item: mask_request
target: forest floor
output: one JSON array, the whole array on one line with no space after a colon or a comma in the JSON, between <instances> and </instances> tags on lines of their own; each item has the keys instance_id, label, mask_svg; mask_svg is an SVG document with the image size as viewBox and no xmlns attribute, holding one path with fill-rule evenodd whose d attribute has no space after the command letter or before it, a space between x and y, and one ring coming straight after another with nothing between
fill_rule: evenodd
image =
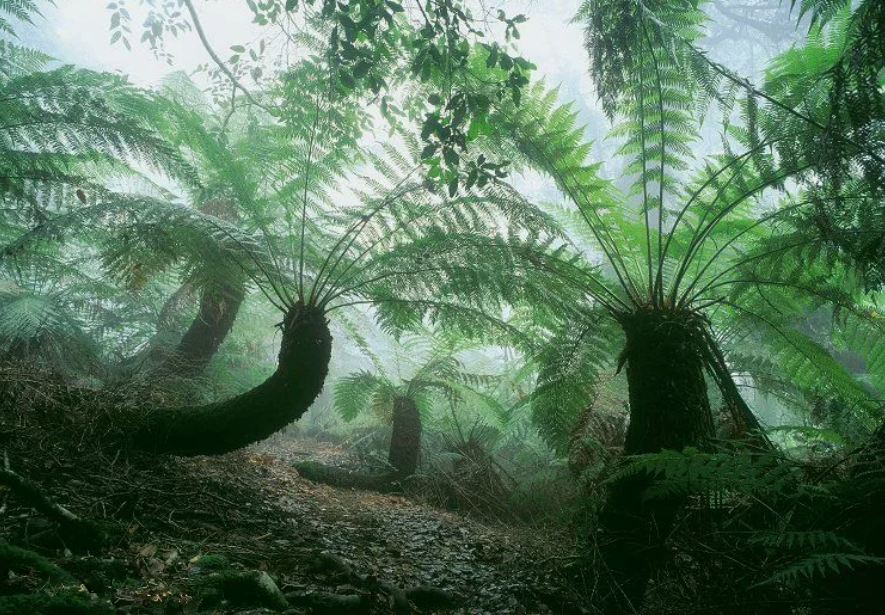
<instances>
[{"instance_id":1,"label":"forest floor","mask_svg":"<svg viewBox=\"0 0 885 615\"><path fill-rule=\"evenodd\" d=\"M577 549L562 532L515 524L485 522L399 496L319 485L302 478L291 464L297 460L339 463L345 451L333 445L277 437L271 442L225 456L187 459L146 457L124 460L94 452L74 458L51 444L10 452L11 461L59 502L82 517L113 525L110 544L88 555L71 548L40 515L10 499L0 521L0 533L4 539L43 554L82 581L77 590L97 601L110 602L115 613L152 613L259 614L283 611L291 615L315 613L451 613L492 614L583 613L587 591L574 563ZM39 592L38 575L20 571L0 578L0 596L29 588ZM278 589L276 602L248 584L269 577Z\"/></svg>"}]
</instances>

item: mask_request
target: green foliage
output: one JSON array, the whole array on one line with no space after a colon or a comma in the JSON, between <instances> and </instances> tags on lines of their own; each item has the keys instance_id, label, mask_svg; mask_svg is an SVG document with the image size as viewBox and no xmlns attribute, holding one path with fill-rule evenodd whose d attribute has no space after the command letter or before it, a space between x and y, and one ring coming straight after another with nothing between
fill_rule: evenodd
<instances>
[{"instance_id":1,"label":"green foliage","mask_svg":"<svg viewBox=\"0 0 885 615\"><path fill-rule=\"evenodd\" d=\"M593 397L593 371L575 368L584 356L605 364L591 349L557 352L558 340L574 339L591 326L590 310L602 308L618 322L622 315L652 306L704 313L710 325L704 360L726 398L735 401L735 381L774 392L801 410L814 397L838 398L852 414L876 417L876 394L841 366L835 356L846 340L817 340L799 325L811 309L864 322L877 355L882 339L877 320L863 305L863 273L806 222L821 199L814 188L796 192L788 182L821 173L828 163L807 153L812 140L832 158L842 156L837 149L823 145L814 123L794 109L802 104L803 82L816 83L815 71L792 70L798 82L762 92L706 56L697 45L705 18L698 4L677 7L667 2L587 2L577 18L586 24L592 71L606 111L618 121L612 136L622 140L620 152L630 158L628 173L637 179L628 193L622 195L598 175L599 167L586 162L590 149L569 105L556 106L556 93L537 84L528 88L518 109L502 103L494 107L488 140L521 167L542 171L557 184L570 209L547 208L566 228L574 242L544 245L545 256L529 257L557 281L546 283L559 314L542 319L553 324L551 373L569 373L558 362L583 375L583 383L557 389L562 398L538 407L538 419L550 414L550 425L574 425L582 394L585 408ZM699 124L695 119L715 101L726 113L724 152L691 166L691 148ZM581 252L589 246L603 253L604 267L596 270ZM740 122L730 116L736 98L742 91L744 116ZM608 361L614 356L605 327L593 324L607 344ZM562 447L566 427L546 431ZM850 158L870 150L841 149ZM792 146L792 157L777 148ZM555 261L546 260L555 244ZM856 17L867 19L864 8Z\"/></svg>"},{"instance_id":2,"label":"green foliage","mask_svg":"<svg viewBox=\"0 0 885 615\"><path fill-rule=\"evenodd\" d=\"M814 553L790 563L762 582L763 584L776 583L788 583L792 584L805 583L827 577L851 574L860 565L885 565L885 558L847 552L833 552L831 553Z\"/></svg>"},{"instance_id":3,"label":"green foliage","mask_svg":"<svg viewBox=\"0 0 885 615\"><path fill-rule=\"evenodd\" d=\"M0 615L18 615L22 613L27 613L35 615L109 615L114 612L113 607L108 603L101 601L94 602L84 598L76 593L65 592L53 595L41 594L34 594L7 596L0 597Z\"/></svg>"},{"instance_id":4,"label":"green foliage","mask_svg":"<svg viewBox=\"0 0 885 615\"><path fill-rule=\"evenodd\" d=\"M277 26L287 32L287 43L300 43L324 69L323 83L328 97L356 99L378 105L381 112L395 127L404 116L421 117L422 158L427 164L427 177L455 193L460 185L468 188L503 176L504 161L494 162L482 157L468 160L468 146L476 137L471 127L485 120L490 102L489 94L452 86L454 77L467 70L472 49L480 45L488 51L487 66L497 69L493 90L494 100L509 98L518 102L533 65L515 53L506 43L519 38L519 25L526 21L523 15L508 16L501 8L478 19L462 0L435 0L431 2L402 2L370 0L349 0L344 2L272 0L260 3L245 1L259 26ZM159 55L167 57L163 39L194 28L216 64L211 72L219 92L229 90L230 83L253 104L272 111L276 117L285 117L284 108L293 106L303 94L288 88L274 93L282 109L257 101L234 75L234 71L248 74L259 84L268 64L269 46L264 38L254 43L233 45L227 63L211 48L192 0L183 0L178 4L156 6L147 1L141 42L146 43ZM129 48L133 17L122 4L110 3L112 40ZM412 83L433 88L416 109L400 110L396 96L398 88ZM505 43L484 43L491 22L503 26Z\"/></svg>"},{"instance_id":5,"label":"green foliage","mask_svg":"<svg viewBox=\"0 0 885 615\"><path fill-rule=\"evenodd\" d=\"M852 533L851 513L835 513L836 509L844 507L843 488L837 483L816 481L811 468L789 462L767 453L753 454L725 449L708 453L688 448L682 451L670 451L627 458L608 483L639 475L649 475L655 478L644 494L647 500L668 500L675 496L690 498L716 531L701 539L712 549L728 548L737 562L754 562L752 574L747 574L748 592L769 591L804 594L810 583L848 577L860 569L873 570L885 564L885 558L867 551ZM691 539L678 535L672 538L678 544ZM820 514L823 510L834 510L832 519ZM714 511L723 511L720 517Z\"/></svg>"},{"instance_id":6,"label":"green foliage","mask_svg":"<svg viewBox=\"0 0 885 615\"><path fill-rule=\"evenodd\" d=\"M9 18L28 23L33 23L32 16L39 15L37 0L0 0L0 33L15 36L13 25L9 22Z\"/></svg>"},{"instance_id":7,"label":"green foliage","mask_svg":"<svg viewBox=\"0 0 885 615\"><path fill-rule=\"evenodd\" d=\"M5 577L35 573L43 577L45 581L54 585L65 585L72 586L76 584L75 579L68 573L54 564L49 560L32 551L13 546L5 542L0 544L0 567Z\"/></svg>"},{"instance_id":8,"label":"green foliage","mask_svg":"<svg viewBox=\"0 0 885 615\"><path fill-rule=\"evenodd\" d=\"M393 349L398 358L394 365L387 364L368 349L364 349L375 364L378 374L363 370L354 372L336 380L334 390L334 404L343 419L349 422L368 409L379 419L387 423L392 422L395 399L399 396L414 401L423 418L428 419L437 414L446 414L446 407L453 413L456 407L474 410L489 423L499 426L505 412L496 399L486 391L495 379L489 375L473 373L458 356L470 349L469 340L440 337L430 337L429 348L422 348L422 338L414 338L398 345Z\"/></svg>"},{"instance_id":9,"label":"green foliage","mask_svg":"<svg viewBox=\"0 0 885 615\"><path fill-rule=\"evenodd\" d=\"M658 480L645 491L645 499L665 498L675 495L707 494L717 492L733 497L740 495L762 496L785 491L796 484L801 475L799 467L780 462L768 454L756 455L746 453L737 455L728 451L707 453L691 447L687 447L682 451L665 450L660 453L637 455L626 458L624 464L607 481L614 482L627 477L645 474L653 476Z\"/></svg>"},{"instance_id":10,"label":"green foliage","mask_svg":"<svg viewBox=\"0 0 885 615\"><path fill-rule=\"evenodd\" d=\"M765 91L793 105L801 103L809 120L773 107L760 114L757 129L761 136L777 142L777 153L785 160L803 160L815 163L814 172L804 176L815 208L804 218L807 224L861 266L868 289L881 287L883 268L879 257L883 234L883 221L875 202L881 198L885 166L881 118L885 112L885 95L882 90L882 70L885 64L884 10L881 3L865 1L852 8L847 2L809 2L802 2L800 12L812 14L813 25L805 45L783 54L774 61L766 76Z\"/></svg>"},{"instance_id":11,"label":"green foliage","mask_svg":"<svg viewBox=\"0 0 885 615\"><path fill-rule=\"evenodd\" d=\"M180 328L194 296L248 280L265 298L245 293L256 322L269 304L287 314L305 308L334 318L374 365L336 380L333 403L346 423L368 413L390 422L397 397L413 399L435 438L436 465L479 487L506 494L500 460L541 484L560 473L571 444L592 434L593 408L609 402L607 388L638 354L625 335L635 318L665 312L689 330L687 347L717 392L735 431L752 432L758 423L740 393L755 388L807 423L769 430L768 436L826 445L825 460L869 437L882 420L885 362L879 295L883 273L883 85L885 4L874 0L797 0L795 16L813 18L807 39L771 61L758 88L700 48L709 17L701 0L586 0L575 19L585 27L591 74L624 166L617 182L604 177L574 103L560 104L561 92L529 79L533 68L509 43L518 38L523 16L493 15L505 40L484 42L478 21L459 0L425 2L280 0L246 3L258 25L278 27L299 60L274 63L267 40L233 46L227 63L214 52L191 1L147 4L141 39L162 56L162 40L194 28L215 63L207 93L184 75L173 74L158 92L144 92L116 76L51 64L50 57L0 40L0 350L3 360L34 362L86 376L100 375ZM630 457L609 477L608 486L648 479L649 487L634 500L638 509L688 502L687 531L712 527L716 537L692 534L732 556L705 566L700 548L680 552L698 577L751 561L744 586L781 599L882 564L881 551L867 549L857 523L840 510L839 467L810 468L774 453L711 446ZM531 203L507 181L511 170L543 173L559 191L549 203ZM718 105L722 149L702 159L695 154L701 124ZM0 0L0 34L37 15L33 0ZM133 20L122 3L111 5L111 39L129 47ZM393 354L371 346L370 320L401 344ZM504 375L480 368L468 351L479 349L510 365ZM433 345L405 338L405 331L437 331ZM382 138L372 107L377 103L390 131ZM269 354L253 342L249 357Z\"/></svg>"},{"instance_id":12,"label":"green foliage","mask_svg":"<svg viewBox=\"0 0 885 615\"><path fill-rule=\"evenodd\" d=\"M4 281L0 286L0 351L7 359L20 360L39 363L49 366L57 373L87 371L98 363L98 350L94 341L87 333L77 314L75 297L70 290L55 290L49 289L45 292L24 288Z\"/></svg>"},{"instance_id":13,"label":"green foliage","mask_svg":"<svg viewBox=\"0 0 885 615\"><path fill-rule=\"evenodd\" d=\"M386 383L380 377L365 371L359 371L342 377L335 382L334 395L335 404L343 419L349 422L356 418L363 410L369 406L369 402L375 392L383 387Z\"/></svg>"},{"instance_id":14,"label":"green foliage","mask_svg":"<svg viewBox=\"0 0 885 615\"><path fill-rule=\"evenodd\" d=\"M158 138L141 118L150 117L152 103L151 96L138 90L119 77L66 66L49 71L14 73L0 81L0 113L3 119L0 123L0 161L3 171L0 177L0 195L5 199L21 199L36 187L66 185L83 185L85 190L96 170L120 168L114 161L136 162L154 170L167 171L186 178L188 170L170 147ZM44 203L35 205L44 210L48 207L50 193L37 193L44 197ZM35 61L26 61L25 68L43 68Z\"/></svg>"},{"instance_id":15,"label":"green foliage","mask_svg":"<svg viewBox=\"0 0 885 615\"><path fill-rule=\"evenodd\" d=\"M605 372L613 370L618 348L623 342L618 331L600 324L596 317L580 328L567 328L551 339L546 346L534 359L538 367L537 381L530 398L534 421L547 442L562 454L566 452L574 429L584 411L591 406L600 393L600 386L604 381Z\"/></svg>"}]
</instances>

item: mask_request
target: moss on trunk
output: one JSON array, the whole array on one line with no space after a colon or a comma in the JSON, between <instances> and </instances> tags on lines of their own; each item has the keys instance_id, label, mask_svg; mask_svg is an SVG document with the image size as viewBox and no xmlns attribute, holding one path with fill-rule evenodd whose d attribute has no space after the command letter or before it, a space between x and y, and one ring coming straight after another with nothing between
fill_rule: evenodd
<instances>
[{"instance_id":1,"label":"moss on trunk","mask_svg":"<svg viewBox=\"0 0 885 615\"><path fill-rule=\"evenodd\" d=\"M656 453L665 449L680 450L687 446L703 447L713 434L713 423L704 374L707 338L703 319L694 313L674 310L644 309L622 316L621 321L627 342L623 358L626 362L630 409L630 420L626 435L624 451L627 455ZM664 540L682 503L680 498L646 501L643 494L653 479L648 474L639 474L622 479L612 485L599 521L606 532L600 550L616 585L605 611L614 613L631 612L641 604L650 575L662 557Z\"/></svg>"},{"instance_id":2,"label":"moss on trunk","mask_svg":"<svg viewBox=\"0 0 885 615\"><path fill-rule=\"evenodd\" d=\"M321 391L328 372L332 339L325 315L321 309L313 307L293 307L285 316L278 368L265 382L253 389L229 400L201 406L160 409L152 412L138 421L128 431L128 443L135 448L152 452L182 455L212 455L230 452L266 438L302 416L309 408Z\"/></svg>"},{"instance_id":3,"label":"moss on trunk","mask_svg":"<svg viewBox=\"0 0 885 615\"><path fill-rule=\"evenodd\" d=\"M417 469L420 452L422 428L420 414L413 399L402 396L397 396L394 401L393 424L389 454L389 462L401 478L414 474Z\"/></svg>"},{"instance_id":4,"label":"moss on trunk","mask_svg":"<svg viewBox=\"0 0 885 615\"><path fill-rule=\"evenodd\" d=\"M393 493L402 491L402 486L397 480L398 476L390 472L376 473L355 471L344 468L326 465L313 461L295 462L293 466L303 478L316 483L326 484L331 486L375 491L383 493Z\"/></svg>"}]
</instances>

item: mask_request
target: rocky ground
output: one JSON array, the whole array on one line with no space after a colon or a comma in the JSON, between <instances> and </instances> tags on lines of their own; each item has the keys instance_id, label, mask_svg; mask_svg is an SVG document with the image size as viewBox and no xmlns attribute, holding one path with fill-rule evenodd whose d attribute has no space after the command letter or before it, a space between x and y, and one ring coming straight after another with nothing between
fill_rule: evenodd
<instances>
[{"instance_id":1,"label":"rocky ground","mask_svg":"<svg viewBox=\"0 0 885 615\"><path fill-rule=\"evenodd\" d=\"M109 538L102 547L78 548L46 520L8 494L0 524L3 539L28 551L20 552L6 545L0 552L0 615L36 613L231 614L290 613L468 613L475 614L582 613L588 591L575 567L574 546L561 536L520 525L489 524L398 496L318 485L300 477L292 461L340 462L344 451L332 445L281 438L229 456L193 459L109 458L98 452L71 455L51 446L13 451L12 463L56 500L80 516L103 523ZM27 595L51 596L80 605L67 610L38 610L15 601ZM46 566L56 565L61 572L53 573Z\"/></svg>"}]
</instances>

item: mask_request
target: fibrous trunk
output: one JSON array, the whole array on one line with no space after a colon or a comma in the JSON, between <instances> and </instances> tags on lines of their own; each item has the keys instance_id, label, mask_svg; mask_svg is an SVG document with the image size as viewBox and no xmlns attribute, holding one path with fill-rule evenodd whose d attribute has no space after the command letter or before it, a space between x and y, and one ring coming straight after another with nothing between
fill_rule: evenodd
<instances>
[{"instance_id":1,"label":"fibrous trunk","mask_svg":"<svg viewBox=\"0 0 885 615\"><path fill-rule=\"evenodd\" d=\"M410 397L397 396L394 401L393 426L389 456L389 462L402 478L414 474L417 468L420 451L421 437L421 421L419 412L415 403Z\"/></svg>"},{"instance_id":2,"label":"fibrous trunk","mask_svg":"<svg viewBox=\"0 0 885 615\"><path fill-rule=\"evenodd\" d=\"M230 452L266 438L302 416L309 408L321 391L327 374L331 351L332 337L323 311L317 308L294 307L286 314L277 369L265 382L253 389L229 400L201 406L154 410L129 430L128 444L136 448L153 452L183 455L210 455Z\"/></svg>"},{"instance_id":3,"label":"fibrous trunk","mask_svg":"<svg viewBox=\"0 0 885 615\"><path fill-rule=\"evenodd\" d=\"M625 358L629 392L630 420L625 439L624 453L628 455L658 453L665 449L681 451L686 446L702 447L712 435L712 417L704 375L707 337L703 320L691 312L661 309L643 309L622 317L620 321L626 336ZM631 612L641 604L648 580L662 552L663 542L682 503L679 498L646 500L644 495L653 478L644 473L624 478L613 484L600 518L605 534L602 554L616 587L606 608L607 612Z\"/></svg>"},{"instance_id":4,"label":"fibrous trunk","mask_svg":"<svg viewBox=\"0 0 885 615\"><path fill-rule=\"evenodd\" d=\"M245 280L240 280L235 283L229 283L216 287L204 288L201 295L198 313L174 350L170 351L156 370L157 375L174 374L180 377L191 377L199 375L215 355L234 325L238 311L245 297Z\"/></svg>"},{"instance_id":5,"label":"fibrous trunk","mask_svg":"<svg viewBox=\"0 0 885 615\"><path fill-rule=\"evenodd\" d=\"M238 270L232 280L204 287L201 291L198 313L176 347L165 353L161 363L156 368L154 373L159 376L173 374L179 377L189 378L199 375L210 362L233 327L240 307L244 300L246 291L246 279ZM230 199L217 198L206 201L198 210L202 213L211 215L227 222L236 222L239 218L236 206ZM188 288L190 284L186 284L173 295L173 299Z\"/></svg>"}]
</instances>

